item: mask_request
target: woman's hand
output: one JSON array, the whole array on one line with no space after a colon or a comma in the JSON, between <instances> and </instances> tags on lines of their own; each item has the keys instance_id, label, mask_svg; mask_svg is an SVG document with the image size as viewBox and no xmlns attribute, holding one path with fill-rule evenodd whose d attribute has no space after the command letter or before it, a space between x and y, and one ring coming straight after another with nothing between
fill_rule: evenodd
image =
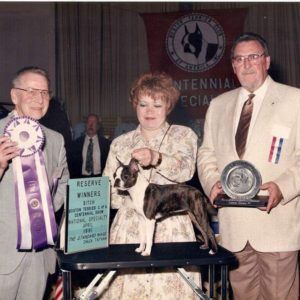
<instances>
[{"instance_id":1,"label":"woman's hand","mask_svg":"<svg viewBox=\"0 0 300 300\"><path fill-rule=\"evenodd\" d=\"M159 157L159 152L151 150L152 149L146 148L141 148L139 149L135 149L132 153L132 157L139 161L139 164L142 166L146 167L151 165L155 165L154 161L156 163Z\"/></svg>"},{"instance_id":2,"label":"woman's hand","mask_svg":"<svg viewBox=\"0 0 300 300\"><path fill-rule=\"evenodd\" d=\"M9 160L10 160L17 156L19 151L17 147L17 143L10 140L10 138L5 136L1 136L0 139L0 179L8 165Z\"/></svg>"}]
</instances>

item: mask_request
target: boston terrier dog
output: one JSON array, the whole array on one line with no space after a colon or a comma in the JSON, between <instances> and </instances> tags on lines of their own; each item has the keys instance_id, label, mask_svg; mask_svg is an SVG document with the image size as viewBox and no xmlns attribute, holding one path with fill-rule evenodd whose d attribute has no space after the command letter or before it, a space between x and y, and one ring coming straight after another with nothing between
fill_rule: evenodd
<instances>
[{"instance_id":1,"label":"boston terrier dog","mask_svg":"<svg viewBox=\"0 0 300 300\"><path fill-rule=\"evenodd\" d=\"M199 233L196 236L201 243L200 249L210 249L210 254L215 254L217 251L217 243L215 237L208 220L207 205L205 198L200 191L193 187L185 184L168 184L162 185L150 183L140 172L138 161L132 158L129 165L125 165L120 162L120 166L116 171L114 175L114 187L121 191L127 191L131 198L133 206L140 218L141 223L140 234L140 245L135 251L144 256L150 255L152 246L156 220L162 218L168 217L177 213L187 212L194 226Z\"/></svg>"}]
</instances>

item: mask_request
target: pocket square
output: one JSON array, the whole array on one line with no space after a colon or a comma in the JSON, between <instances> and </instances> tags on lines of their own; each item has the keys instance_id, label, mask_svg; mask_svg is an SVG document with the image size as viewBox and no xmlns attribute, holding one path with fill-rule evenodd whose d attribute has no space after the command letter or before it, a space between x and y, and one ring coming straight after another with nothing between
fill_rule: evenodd
<instances>
[{"instance_id":1,"label":"pocket square","mask_svg":"<svg viewBox=\"0 0 300 300\"><path fill-rule=\"evenodd\" d=\"M290 134L291 128L286 126L276 124L276 125L273 126L271 132L272 136L279 138L286 139L288 139Z\"/></svg>"}]
</instances>

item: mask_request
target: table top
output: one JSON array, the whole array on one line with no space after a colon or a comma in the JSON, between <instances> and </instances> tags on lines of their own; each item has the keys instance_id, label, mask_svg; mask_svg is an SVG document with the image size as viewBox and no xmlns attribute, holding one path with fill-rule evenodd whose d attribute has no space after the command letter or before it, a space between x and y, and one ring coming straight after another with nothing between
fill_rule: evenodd
<instances>
[{"instance_id":1,"label":"table top","mask_svg":"<svg viewBox=\"0 0 300 300\"><path fill-rule=\"evenodd\" d=\"M218 252L212 256L208 250L203 250L199 248L200 243L194 242L177 242L175 243L157 243L153 244L152 251L150 256L143 256L135 251L139 244L119 244L111 245L106 248L70 254L66 254L61 250L57 250L59 267L64 270L69 271L77 270L108 269L130 268L155 267L168 267L166 266L182 267L190 265L228 265L236 261L233 253L220 246Z\"/></svg>"}]
</instances>

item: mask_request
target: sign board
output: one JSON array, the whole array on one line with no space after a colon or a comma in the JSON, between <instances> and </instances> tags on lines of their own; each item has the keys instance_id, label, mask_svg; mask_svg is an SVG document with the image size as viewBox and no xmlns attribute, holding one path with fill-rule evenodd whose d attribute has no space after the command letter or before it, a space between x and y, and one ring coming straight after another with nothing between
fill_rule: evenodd
<instances>
[{"instance_id":1,"label":"sign board","mask_svg":"<svg viewBox=\"0 0 300 300\"><path fill-rule=\"evenodd\" d=\"M109 177L105 176L103 177L95 177L76 179L70 179L68 183L68 195L66 211L65 241L64 246L65 253L72 253L108 247L109 226L110 190Z\"/></svg>"}]
</instances>

